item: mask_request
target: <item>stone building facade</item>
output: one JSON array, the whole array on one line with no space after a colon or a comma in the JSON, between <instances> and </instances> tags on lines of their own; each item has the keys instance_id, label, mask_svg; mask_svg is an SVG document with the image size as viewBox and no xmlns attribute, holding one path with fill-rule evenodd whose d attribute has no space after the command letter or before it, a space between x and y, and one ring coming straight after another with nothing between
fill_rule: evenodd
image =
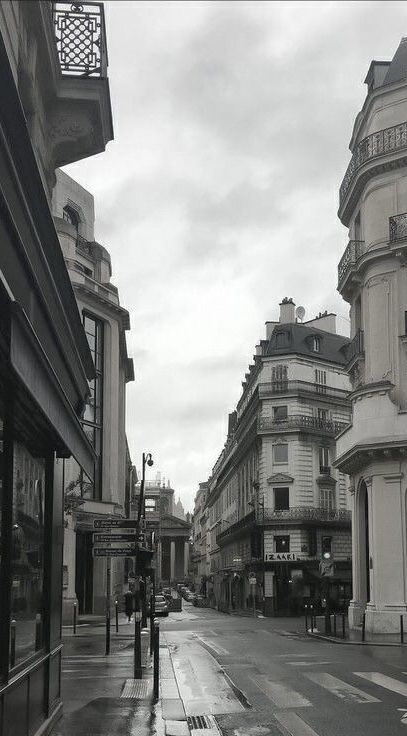
<instances>
[{"instance_id":1,"label":"stone building facade","mask_svg":"<svg viewBox=\"0 0 407 736\"><path fill-rule=\"evenodd\" d=\"M298 322L292 299L284 299L280 306L280 321L267 323L267 337L256 346L256 354L243 383L243 394L234 412L230 415L227 441L209 479L207 500L210 577L209 591L214 605L228 610L246 608L255 602L268 615L297 613L305 602L310 601L323 608L325 599L336 609L343 609L351 595L351 523L345 476L334 469L335 436L349 424L350 407L347 397L349 381L345 371L347 339L336 334L334 315L324 313L305 323ZM334 565L329 578L321 575L320 565L324 552L329 552ZM249 586L250 572L256 579L256 588Z\"/></svg>"},{"instance_id":2,"label":"stone building facade","mask_svg":"<svg viewBox=\"0 0 407 736\"><path fill-rule=\"evenodd\" d=\"M93 481L95 453L80 423L94 366L58 241L50 207L56 168L102 151L113 136L107 68L106 42L102 4L94 3L91 9L58 2L0 2L0 86L3 94L0 109L0 154L1 178L0 207L0 417L1 549L0 580L0 736L32 736L49 733L62 711L61 678L62 643L61 632L64 476L64 460L72 455ZM83 57L93 60L84 67Z\"/></svg>"},{"instance_id":3,"label":"stone building facade","mask_svg":"<svg viewBox=\"0 0 407 736\"><path fill-rule=\"evenodd\" d=\"M133 363L127 354L126 333L130 328L129 312L120 305L118 291L111 281L111 260L108 251L95 240L94 197L63 171L57 170L52 205L55 224L95 367L95 376L90 382L90 394L83 416L83 427L96 453L94 482L89 482L82 470L73 460L66 461L65 474L65 488L68 508L73 504L66 516L64 551L64 618L71 620L73 603L77 603L80 614L103 613L106 605L106 558L92 558L93 519L105 516L124 516L127 504L126 488L129 484L128 450L125 431L126 385L134 379ZM122 596L124 581L124 559L111 558L111 593L116 596Z\"/></svg>"},{"instance_id":4,"label":"stone building facade","mask_svg":"<svg viewBox=\"0 0 407 736\"><path fill-rule=\"evenodd\" d=\"M207 504L209 493L209 489L207 481L199 484L199 488L196 494L194 504L192 535L193 545L191 552L191 577L196 591L206 594L208 590L208 582L210 575L210 539L208 535L209 527L209 512Z\"/></svg>"},{"instance_id":5,"label":"stone building facade","mask_svg":"<svg viewBox=\"0 0 407 736\"><path fill-rule=\"evenodd\" d=\"M352 627L359 626L365 613L366 631L376 633L399 631L401 614L407 611L407 526L406 522L407 432L407 375L406 371L407 319L407 272L406 268L407 236L407 40L403 39L392 61L372 61L366 78L367 96L355 122L350 143L352 157L340 188L339 218L349 232L349 241L338 267L338 289L350 306L352 340L349 347L347 367L352 385L352 423L338 439L336 467L349 474L353 509L353 567L354 589L349 611L349 622Z\"/></svg>"}]
</instances>

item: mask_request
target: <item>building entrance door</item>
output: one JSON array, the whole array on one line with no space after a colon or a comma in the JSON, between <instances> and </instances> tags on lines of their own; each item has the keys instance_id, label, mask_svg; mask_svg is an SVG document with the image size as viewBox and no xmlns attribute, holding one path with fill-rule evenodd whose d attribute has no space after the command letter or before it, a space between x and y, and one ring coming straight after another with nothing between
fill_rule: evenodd
<instances>
[{"instance_id":1,"label":"building entrance door","mask_svg":"<svg viewBox=\"0 0 407 736\"><path fill-rule=\"evenodd\" d=\"M92 545L92 533L88 532L84 533L77 532L76 537L76 565L75 590L78 601L79 609L79 614L88 614L93 613L93 568Z\"/></svg>"}]
</instances>

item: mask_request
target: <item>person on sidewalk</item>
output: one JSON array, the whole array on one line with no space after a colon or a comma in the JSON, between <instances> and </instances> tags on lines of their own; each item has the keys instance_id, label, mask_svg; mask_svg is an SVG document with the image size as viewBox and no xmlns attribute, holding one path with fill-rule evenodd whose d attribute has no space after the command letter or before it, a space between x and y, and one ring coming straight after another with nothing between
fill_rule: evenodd
<instances>
[{"instance_id":1,"label":"person on sidewalk","mask_svg":"<svg viewBox=\"0 0 407 736\"><path fill-rule=\"evenodd\" d=\"M128 619L128 623L132 622L133 618L134 604L134 596L133 592L129 588L125 594L124 596L125 602L125 612Z\"/></svg>"}]
</instances>

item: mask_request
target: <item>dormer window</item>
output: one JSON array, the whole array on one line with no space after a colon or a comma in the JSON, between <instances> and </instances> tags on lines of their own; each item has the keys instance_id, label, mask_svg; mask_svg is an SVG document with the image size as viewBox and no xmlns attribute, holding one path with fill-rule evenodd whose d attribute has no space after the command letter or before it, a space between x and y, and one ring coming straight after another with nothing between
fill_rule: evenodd
<instances>
[{"instance_id":1,"label":"dormer window","mask_svg":"<svg viewBox=\"0 0 407 736\"><path fill-rule=\"evenodd\" d=\"M316 336L314 336L312 340L312 348L313 352L315 352L320 353L321 341L320 337Z\"/></svg>"},{"instance_id":2,"label":"dormer window","mask_svg":"<svg viewBox=\"0 0 407 736\"><path fill-rule=\"evenodd\" d=\"M79 224L79 217L77 212L71 207L67 205L67 206L64 207L63 212L63 219L73 225L76 231L78 232Z\"/></svg>"},{"instance_id":3,"label":"dormer window","mask_svg":"<svg viewBox=\"0 0 407 736\"><path fill-rule=\"evenodd\" d=\"M275 338L275 347L278 348L286 347L288 343L288 337L287 333L288 332L280 331L276 333Z\"/></svg>"}]
</instances>

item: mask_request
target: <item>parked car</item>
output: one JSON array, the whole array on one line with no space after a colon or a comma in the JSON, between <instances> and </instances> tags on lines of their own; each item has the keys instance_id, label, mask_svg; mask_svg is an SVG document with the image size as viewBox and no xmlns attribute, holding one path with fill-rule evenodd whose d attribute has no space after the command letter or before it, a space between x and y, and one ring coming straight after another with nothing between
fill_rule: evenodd
<instances>
[{"instance_id":1,"label":"parked car","mask_svg":"<svg viewBox=\"0 0 407 736\"><path fill-rule=\"evenodd\" d=\"M154 612L156 616L168 616L168 603L164 595L156 595L154 605Z\"/></svg>"},{"instance_id":2,"label":"parked car","mask_svg":"<svg viewBox=\"0 0 407 736\"><path fill-rule=\"evenodd\" d=\"M202 606L202 600L203 602L204 598L202 595L198 594L194 594L193 603L194 606L199 607L201 604Z\"/></svg>"}]
</instances>

